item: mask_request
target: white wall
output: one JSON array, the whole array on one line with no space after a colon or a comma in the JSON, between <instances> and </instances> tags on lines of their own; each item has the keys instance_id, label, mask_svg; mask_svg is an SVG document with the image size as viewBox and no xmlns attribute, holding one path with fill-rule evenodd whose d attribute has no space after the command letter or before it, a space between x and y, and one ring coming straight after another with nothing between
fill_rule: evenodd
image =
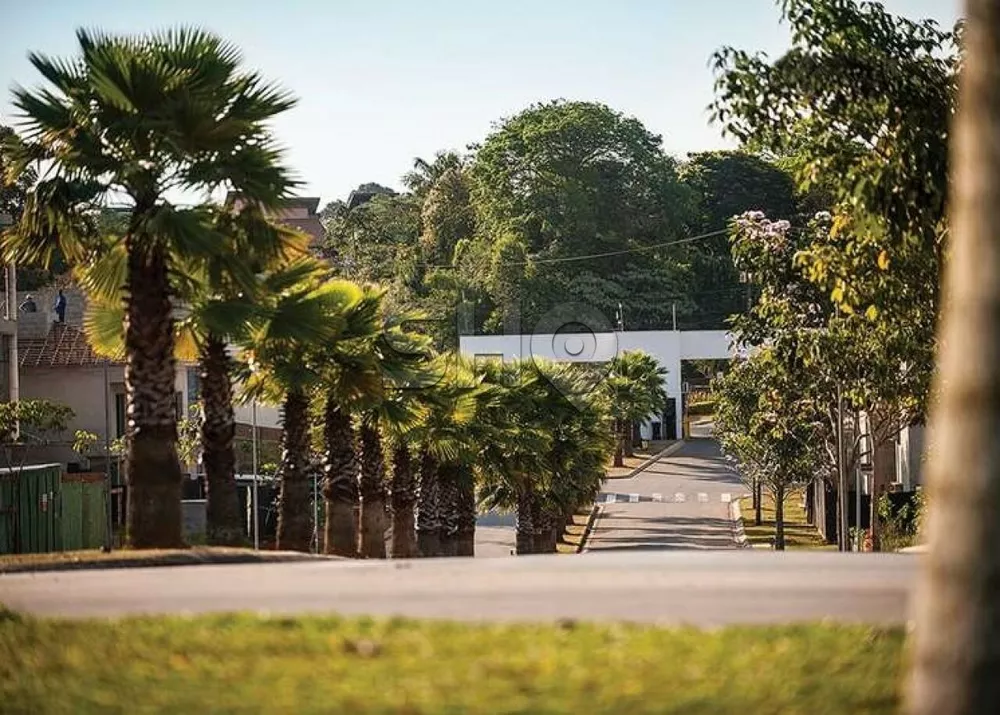
<instances>
[{"instance_id":1,"label":"white wall","mask_svg":"<svg viewBox=\"0 0 1000 715\"><path fill-rule=\"evenodd\" d=\"M471 357L502 356L505 361L536 356L549 359L576 362L605 362L624 351L641 350L653 356L663 366L667 368L666 385L667 394L676 400L676 433L682 435L681 360L700 359L727 359L737 355L730 345L730 335L724 331L624 331L611 333L581 334L573 333L555 334L478 336L460 336L460 352ZM643 425L643 436L648 438L651 433L650 425Z\"/></svg>"}]
</instances>

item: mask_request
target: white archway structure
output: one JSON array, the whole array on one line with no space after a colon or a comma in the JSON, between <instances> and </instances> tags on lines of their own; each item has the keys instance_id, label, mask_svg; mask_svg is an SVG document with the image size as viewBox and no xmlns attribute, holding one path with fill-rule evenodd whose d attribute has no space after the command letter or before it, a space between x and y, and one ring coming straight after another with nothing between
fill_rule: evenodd
<instances>
[{"instance_id":1,"label":"white archway structure","mask_svg":"<svg viewBox=\"0 0 1000 715\"><path fill-rule=\"evenodd\" d=\"M548 359L576 362L605 362L624 351L641 350L651 355L668 370L666 385L668 396L675 399L676 434L681 436L683 420L682 407L681 360L730 359L738 356L728 331L616 331L599 333L557 333L506 335L476 335L460 337L460 353L478 359L501 359L508 361L535 356Z\"/></svg>"}]
</instances>

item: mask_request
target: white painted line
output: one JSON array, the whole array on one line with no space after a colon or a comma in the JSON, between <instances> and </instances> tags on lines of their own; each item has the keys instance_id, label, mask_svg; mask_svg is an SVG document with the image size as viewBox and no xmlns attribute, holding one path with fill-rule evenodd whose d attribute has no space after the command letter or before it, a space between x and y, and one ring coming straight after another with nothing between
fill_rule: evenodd
<instances>
[{"instance_id":1,"label":"white painted line","mask_svg":"<svg viewBox=\"0 0 1000 715\"><path fill-rule=\"evenodd\" d=\"M606 494L606 498L605 502L608 503L616 503L617 499L617 495L613 493Z\"/></svg>"},{"instance_id":2,"label":"white painted line","mask_svg":"<svg viewBox=\"0 0 1000 715\"><path fill-rule=\"evenodd\" d=\"M706 493L699 493L698 496L698 502L702 503L706 503L709 501L708 494Z\"/></svg>"},{"instance_id":3,"label":"white painted line","mask_svg":"<svg viewBox=\"0 0 1000 715\"><path fill-rule=\"evenodd\" d=\"M732 501L732 497L730 493L723 493L721 496L721 501L724 503L729 503Z\"/></svg>"},{"instance_id":4,"label":"white painted line","mask_svg":"<svg viewBox=\"0 0 1000 715\"><path fill-rule=\"evenodd\" d=\"M638 503L640 500L640 495L636 493L631 493L633 494L629 494L629 502L632 503Z\"/></svg>"},{"instance_id":5,"label":"white painted line","mask_svg":"<svg viewBox=\"0 0 1000 715\"><path fill-rule=\"evenodd\" d=\"M683 503L686 501L686 497L684 493L675 493L674 497L674 501L677 503Z\"/></svg>"},{"instance_id":6,"label":"white painted line","mask_svg":"<svg viewBox=\"0 0 1000 715\"><path fill-rule=\"evenodd\" d=\"M652 493L652 498L653 502L662 502L663 500L663 495L659 493L654 493L653 495Z\"/></svg>"}]
</instances>

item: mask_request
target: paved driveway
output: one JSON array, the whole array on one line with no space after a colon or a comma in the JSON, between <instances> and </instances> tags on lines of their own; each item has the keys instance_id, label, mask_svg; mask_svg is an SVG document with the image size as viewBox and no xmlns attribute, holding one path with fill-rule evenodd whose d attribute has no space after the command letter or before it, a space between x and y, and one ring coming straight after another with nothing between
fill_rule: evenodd
<instances>
[{"instance_id":1,"label":"paved driveway","mask_svg":"<svg viewBox=\"0 0 1000 715\"><path fill-rule=\"evenodd\" d=\"M745 488L723 458L717 442L707 439L695 439L687 442L677 453L659 460L632 479L608 480L600 500L604 501L601 514L587 544L587 551L658 549L722 549L735 548L729 503L745 492Z\"/></svg>"}]
</instances>

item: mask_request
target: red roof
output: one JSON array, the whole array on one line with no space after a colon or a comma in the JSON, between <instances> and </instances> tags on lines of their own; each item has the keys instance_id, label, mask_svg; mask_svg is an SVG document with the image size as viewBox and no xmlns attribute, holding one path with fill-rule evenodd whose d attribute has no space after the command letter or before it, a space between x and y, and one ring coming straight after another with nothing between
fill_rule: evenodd
<instances>
[{"instance_id":1,"label":"red roof","mask_svg":"<svg viewBox=\"0 0 1000 715\"><path fill-rule=\"evenodd\" d=\"M35 338L31 339L19 338L18 343L19 364L22 368L41 367L94 366L103 364L104 359L95 354L91 348L83 331L78 327L66 324L54 323L44 339Z\"/></svg>"}]
</instances>

